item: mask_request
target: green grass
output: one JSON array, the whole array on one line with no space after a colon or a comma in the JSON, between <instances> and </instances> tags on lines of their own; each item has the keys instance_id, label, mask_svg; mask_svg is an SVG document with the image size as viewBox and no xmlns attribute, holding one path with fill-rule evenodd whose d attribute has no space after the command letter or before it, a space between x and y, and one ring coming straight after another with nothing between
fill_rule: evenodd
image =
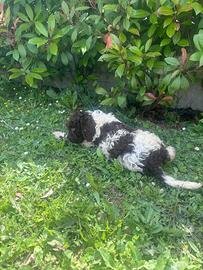
<instances>
[{"instance_id":1,"label":"green grass","mask_svg":"<svg viewBox=\"0 0 203 270\"><path fill-rule=\"evenodd\" d=\"M163 185L154 179L124 170L117 162L107 162L100 153L94 149L88 149L72 144L66 145L61 141L57 141L52 135L53 130L64 130L64 121L68 113L63 105L44 96L40 97L33 92L27 93L20 90L17 95L11 91L0 90L0 233L0 269L38 269L42 270L77 269L113 269L120 270L129 269L170 270L203 269L201 246L203 227L203 214L202 191L193 192L173 189ZM203 170L202 125L182 124L187 130L163 129L149 122L131 119L119 114L120 118L133 126L143 126L154 131L168 144L174 145L177 150L177 158L173 163L166 166L165 170L175 176L185 180L203 181ZM193 150L199 146L200 151Z\"/></svg>"}]
</instances>

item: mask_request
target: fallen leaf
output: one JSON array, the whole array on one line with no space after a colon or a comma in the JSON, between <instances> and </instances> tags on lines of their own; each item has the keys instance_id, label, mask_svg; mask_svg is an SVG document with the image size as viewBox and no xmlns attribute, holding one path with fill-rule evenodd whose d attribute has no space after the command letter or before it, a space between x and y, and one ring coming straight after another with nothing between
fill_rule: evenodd
<instances>
[{"instance_id":1,"label":"fallen leaf","mask_svg":"<svg viewBox=\"0 0 203 270\"><path fill-rule=\"evenodd\" d=\"M50 197L54 192L52 188L42 196L41 199L44 199Z\"/></svg>"},{"instance_id":2,"label":"fallen leaf","mask_svg":"<svg viewBox=\"0 0 203 270\"><path fill-rule=\"evenodd\" d=\"M30 264L35 261L35 257L34 254L32 254L28 256L22 264L21 266L26 266Z\"/></svg>"},{"instance_id":3,"label":"fallen leaf","mask_svg":"<svg viewBox=\"0 0 203 270\"><path fill-rule=\"evenodd\" d=\"M23 196L24 195L20 192L16 192L15 197L16 195L16 200L21 199Z\"/></svg>"},{"instance_id":4,"label":"fallen leaf","mask_svg":"<svg viewBox=\"0 0 203 270\"><path fill-rule=\"evenodd\" d=\"M47 243L52 247L54 251L64 251L65 249L61 243L57 240L53 240Z\"/></svg>"}]
</instances>

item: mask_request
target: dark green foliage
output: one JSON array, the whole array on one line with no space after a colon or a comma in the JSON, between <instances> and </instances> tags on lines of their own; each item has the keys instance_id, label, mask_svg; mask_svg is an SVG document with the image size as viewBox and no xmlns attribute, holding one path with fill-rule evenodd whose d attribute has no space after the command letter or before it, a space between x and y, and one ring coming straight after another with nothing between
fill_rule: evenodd
<instances>
[{"instance_id":1,"label":"dark green foliage","mask_svg":"<svg viewBox=\"0 0 203 270\"><path fill-rule=\"evenodd\" d=\"M94 84L97 88L97 92L102 98L102 105L117 105L122 108L126 107L129 101L133 104L149 105L154 102L165 104L171 104L178 90L188 89L194 75L201 76L203 61L203 35L202 31L203 25L203 7L199 1L191 0L134 1L114 0L109 1L105 0L91 1L80 0L62 1L21 0L15 1L7 0L4 7L5 11L1 28L1 63L10 73L10 79L19 79L35 88L47 78L67 77L67 73L71 73L74 81L81 84L90 80L96 67L107 72L112 71L116 79L115 85L110 89L102 89L98 83ZM107 67L104 62L108 63Z\"/></svg>"}]
</instances>

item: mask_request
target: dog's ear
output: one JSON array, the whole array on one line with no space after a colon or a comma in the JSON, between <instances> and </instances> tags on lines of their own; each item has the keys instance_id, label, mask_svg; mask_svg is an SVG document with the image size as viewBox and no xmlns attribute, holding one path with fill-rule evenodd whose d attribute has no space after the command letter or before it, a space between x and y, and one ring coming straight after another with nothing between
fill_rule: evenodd
<instances>
[{"instance_id":1,"label":"dog's ear","mask_svg":"<svg viewBox=\"0 0 203 270\"><path fill-rule=\"evenodd\" d=\"M81 112L80 125L81 123L81 129L84 139L89 142L92 142L94 136L96 132L96 124L92 116L87 112Z\"/></svg>"}]
</instances>

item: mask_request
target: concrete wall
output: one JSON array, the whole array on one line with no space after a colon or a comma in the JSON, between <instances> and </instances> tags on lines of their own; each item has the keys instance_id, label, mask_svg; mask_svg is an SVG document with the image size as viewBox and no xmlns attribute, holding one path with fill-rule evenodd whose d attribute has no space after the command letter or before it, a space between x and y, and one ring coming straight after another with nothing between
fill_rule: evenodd
<instances>
[{"instance_id":1,"label":"concrete wall","mask_svg":"<svg viewBox=\"0 0 203 270\"><path fill-rule=\"evenodd\" d=\"M177 103L174 107L181 108L191 108L194 110L198 110L203 112L203 88L199 82L191 86L191 88L187 90L181 91L178 93L177 98ZM99 85L105 88L110 88L116 84L116 82L114 76L110 73L105 72L107 71L101 70L99 71L101 72L96 72L96 75L98 78ZM53 81L48 83L50 85L54 87L61 88L71 87L72 79L72 78L71 74L67 74L66 78L61 79L57 79Z\"/></svg>"},{"instance_id":2,"label":"concrete wall","mask_svg":"<svg viewBox=\"0 0 203 270\"><path fill-rule=\"evenodd\" d=\"M203 89L201 85L200 84L196 84L192 85L190 89L186 91L181 91L178 95L178 101L176 107L179 108L191 108L194 110L198 110L203 112Z\"/></svg>"}]
</instances>

